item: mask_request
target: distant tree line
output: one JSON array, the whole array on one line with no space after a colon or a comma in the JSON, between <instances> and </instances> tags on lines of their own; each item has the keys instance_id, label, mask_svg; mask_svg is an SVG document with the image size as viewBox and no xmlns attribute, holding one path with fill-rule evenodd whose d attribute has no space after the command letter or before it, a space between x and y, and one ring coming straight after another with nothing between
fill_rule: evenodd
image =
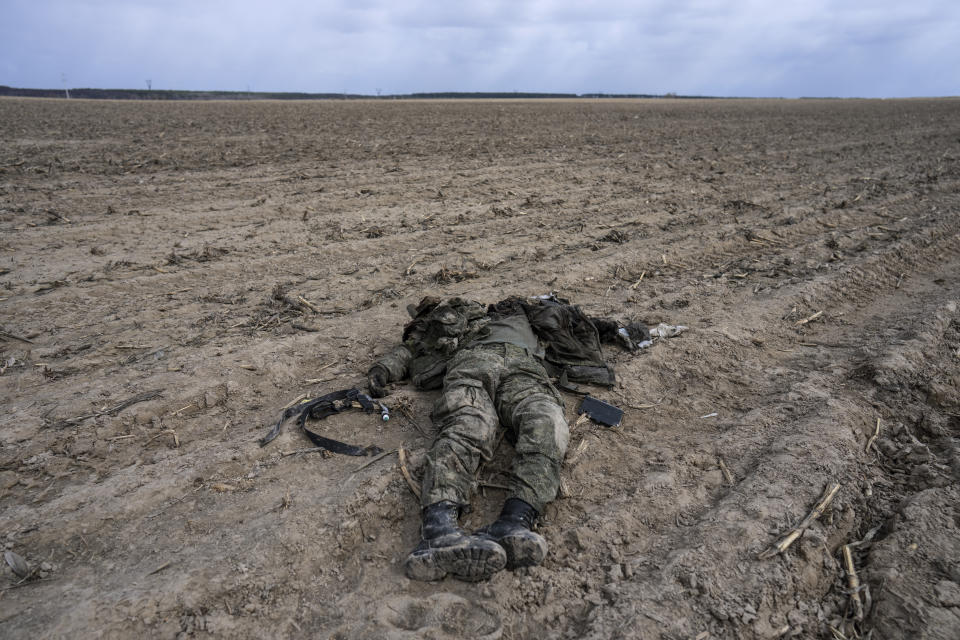
<instances>
[{"instance_id":1,"label":"distant tree line","mask_svg":"<svg viewBox=\"0 0 960 640\"><path fill-rule=\"evenodd\" d=\"M430 99L553 99L604 98L704 98L709 96L689 96L641 94L616 94L594 93L587 94L520 92L439 92L381 95L373 95L338 93L215 91L158 90L148 89L99 89L79 88L70 90L69 97L91 99L140 100L333 100L356 99L391 100ZM64 89L39 89L17 88L0 85L0 96L51 98L65 98Z\"/></svg>"},{"instance_id":2,"label":"distant tree line","mask_svg":"<svg viewBox=\"0 0 960 640\"><path fill-rule=\"evenodd\" d=\"M135 89L108 89L70 88L70 98L137 100L293 100L365 98L369 96L337 93L262 92L205 91ZM38 89L16 88L0 85L0 96L36 97L49 98L65 98L63 89Z\"/></svg>"}]
</instances>

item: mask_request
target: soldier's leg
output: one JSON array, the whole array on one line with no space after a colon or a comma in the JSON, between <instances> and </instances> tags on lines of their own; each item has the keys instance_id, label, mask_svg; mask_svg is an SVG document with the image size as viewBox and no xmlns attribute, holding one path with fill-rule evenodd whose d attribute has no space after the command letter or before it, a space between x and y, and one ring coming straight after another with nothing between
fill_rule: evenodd
<instances>
[{"instance_id":1,"label":"soldier's leg","mask_svg":"<svg viewBox=\"0 0 960 640\"><path fill-rule=\"evenodd\" d=\"M547 545L542 536L529 529L547 504L555 498L559 490L560 468L569 438L569 428L564 415L561 397L549 382L546 373L538 363L529 356L507 357L497 397L498 412L501 420L515 431L516 439L510 494L498 519L480 532L503 546L507 552L508 568L539 564L546 554Z\"/></svg>"},{"instance_id":2,"label":"soldier's leg","mask_svg":"<svg viewBox=\"0 0 960 640\"><path fill-rule=\"evenodd\" d=\"M483 348L464 351L456 355L451 362L444 380L444 388L433 409L432 418L437 434L426 459L422 489L422 505L426 506L446 499L463 506L469 503L479 464L492 458L500 426L493 398L503 366L503 356L494 349Z\"/></svg>"},{"instance_id":3,"label":"soldier's leg","mask_svg":"<svg viewBox=\"0 0 960 640\"><path fill-rule=\"evenodd\" d=\"M404 562L407 577L419 580L438 580L450 573L461 579L473 581L485 579L506 565L505 551L495 542L469 535L460 529L457 521L461 508L468 503L480 462L492 456L498 430L498 419L491 395L496 386L503 359L494 352L485 350L462 351L450 362L443 391L435 406L432 417L437 429L437 436L427 455L421 493L423 512L420 543Z\"/></svg>"},{"instance_id":4,"label":"soldier's leg","mask_svg":"<svg viewBox=\"0 0 960 640\"><path fill-rule=\"evenodd\" d=\"M505 365L507 370L502 376L497 398L498 413L503 423L514 431L516 438L511 497L518 498L531 505L538 513L542 513L547 503L555 499L559 489L561 464L569 441L569 427L564 414L562 398L539 363L531 357L507 358Z\"/></svg>"}]
</instances>

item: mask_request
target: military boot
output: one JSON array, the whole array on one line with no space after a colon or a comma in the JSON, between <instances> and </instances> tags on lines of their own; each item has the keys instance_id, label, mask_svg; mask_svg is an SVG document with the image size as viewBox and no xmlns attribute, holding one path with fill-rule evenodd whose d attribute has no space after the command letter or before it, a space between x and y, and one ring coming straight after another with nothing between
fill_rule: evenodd
<instances>
[{"instance_id":1,"label":"military boot","mask_svg":"<svg viewBox=\"0 0 960 640\"><path fill-rule=\"evenodd\" d=\"M410 579L424 581L440 580L448 574L465 581L480 581L503 569L507 559L504 549L492 540L465 533L458 525L459 506L450 501L442 501L423 508L422 539L419 545L409 554L404 563L405 573Z\"/></svg>"},{"instance_id":2,"label":"military boot","mask_svg":"<svg viewBox=\"0 0 960 640\"><path fill-rule=\"evenodd\" d=\"M507 552L507 569L537 565L543 561L548 548L545 538L529 529L539 515L533 507L524 501L516 498L509 498L505 503L497 520L491 524L478 530L475 535L497 543Z\"/></svg>"}]
</instances>

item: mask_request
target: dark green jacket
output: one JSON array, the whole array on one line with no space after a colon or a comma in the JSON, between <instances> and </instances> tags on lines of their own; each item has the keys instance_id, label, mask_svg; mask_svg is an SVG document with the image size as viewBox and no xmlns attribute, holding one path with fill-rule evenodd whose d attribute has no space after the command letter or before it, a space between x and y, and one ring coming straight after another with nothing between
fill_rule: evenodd
<instances>
[{"instance_id":1,"label":"dark green jacket","mask_svg":"<svg viewBox=\"0 0 960 640\"><path fill-rule=\"evenodd\" d=\"M578 382L608 386L615 384L615 374L612 367L604 361L601 345L601 337L596 324L597 320L589 317L578 307L557 299L542 299L532 304L524 302L523 307L531 325L544 347L544 365L550 375L559 378L562 388L567 382L574 383Z\"/></svg>"}]
</instances>

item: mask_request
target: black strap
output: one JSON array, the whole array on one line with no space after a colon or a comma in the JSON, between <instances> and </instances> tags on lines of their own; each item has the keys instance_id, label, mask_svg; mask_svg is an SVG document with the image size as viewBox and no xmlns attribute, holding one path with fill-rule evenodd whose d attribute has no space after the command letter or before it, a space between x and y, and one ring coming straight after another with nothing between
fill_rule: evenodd
<instances>
[{"instance_id":1,"label":"black strap","mask_svg":"<svg viewBox=\"0 0 960 640\"><path fill-rule=\"evenodd\" d=\"M565 368L558 378L556 386L561 390L576 394L583 395L587 394L588 392L581 389L578 385L573 383L568 380L568 374Z\"/></svg>"},{"instance_id":2,"label":"black strap","mask_svg":"<svg viewBox=\"0 0 960 640\"><path fill-rule=\"evenodd\" d=\"M383 450L373 445L365 447L355 446L322 436L307 428L306 421L308 417L319 420L352 408L356 401L366 413L375 411L375 403L369 396L358 389L353 388L334 392L296 404L286 409L281 418L269 433L260 440L260 445L265 446L281 433L283 424L291 417L297 416L296 422L315 445L335 453L356 456L376 455Z\"/></svg>"}]
</instances>

